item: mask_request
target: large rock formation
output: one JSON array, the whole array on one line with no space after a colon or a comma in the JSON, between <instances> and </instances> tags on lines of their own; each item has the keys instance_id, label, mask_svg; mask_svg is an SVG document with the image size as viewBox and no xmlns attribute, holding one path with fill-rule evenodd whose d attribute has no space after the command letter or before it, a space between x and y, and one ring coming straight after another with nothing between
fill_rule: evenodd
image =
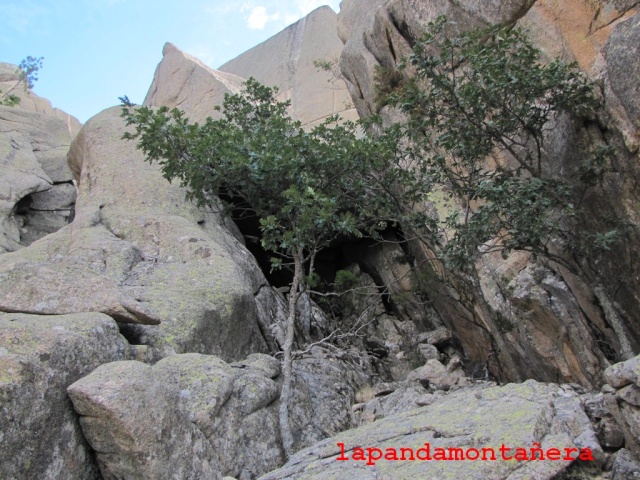
<instances>
[{"instance_id":1,"label":"large rock formation","mask_svg":"<svg viewBox=\"0 0 640 480\"><path fill-rule=\"evenodd\" d=\"M136 357L136 352L119 333L116 323L105 314L91 313L44 317L33 315L0 313L0 478L22 479L33 478L52 480L61 478L94 479L99 475L92 451L85 439L66 392L67 386L88 374L101 364Z\"/></svg>"},{"instance_id":2,"label":"large rock formation","mask_svg":"<svg viewBox=\"0 0 640 480\"><path fill-rule=\"evenodd\" d=\"M104 365L70 387L69 392L86 436L96 453L102 476L107 479L123 478L152 479L160 478L219 479L227 472L241 473L234 468L236 462L244 468L255 470L256 464L267 469L277 466L282 456L274 433L277 424L273 402L277 396L277 384L264 372L258 369L236 370L216 357L193 354L169 356L152 367L141 362L118 362ZM241 401L243 408L229 408Z\"/></svg>"},{"instance_id":3,"label":"large rock formation","mask_svg":"<svg viewBox=\"0 0 640 480\"><path fill-rule=\"evenodd\" d=\"M259 315L255 299L266 281L249 253L226 228L224 219L185 202L183 189L163 178L157 166L148 165L135 145L121 139L125 130L119 107L101 113L86 124L72 145L68 159L77 179L80 192L76 206L76 218L71 225L25 249L0 256L0 310L44 314L58 314L94 311L105 313L124 323L161 324L153 330L130 332L132 341L154 345L158 355L174 352L195 352L219 354L228 359L236 359L267 348L269 319Z\"/></svg>"},{"instance_id":4,"label":"large rock formation","mask_svg":"<svg viewBox=\"0 0 640 480\"><path fill-rule=\"evenodd\" d=\"M581 408L579 397L572 389L528 381L523 384L511 384L501 387L466 389L437 398L431 405L390 416L336 436L295 454L283 468L261 477L261 480L300 479L304 480L338 478L355 480L417 478L511 479L520 478L550 479L569 468L572 462L566 460L566 449L570 449L570 458L575 459L579 456L578 449L589 449L593 460L588 463L601 466L605 456L597 442L589 420ZM546 452L555 448L562 459L539 461L516 461L517 449L526 449L527 458L531 458L531 448L539 447ZM443 449L445 455L438 460L454 460L457 455L458 461L436 461L437 449ZM492 460L491 453L482 449L492 448L496 456L495 461L482 461L483 455ZM414 455L413 462L408 450L403 461L401 448L412 450ZM499 450L503 444L507 449L505 455L512 460L505 460ZM383 458L391 452L396 452L396 457ZM426 461L426 455L435 460Z\"/></svg>"},{"instance_id":5,"label":"large rock formation","mask_svg":"<svg viewBox=\"0 0 640 480\"><path fill-rule=\"evenodd\" d=\"M222 103L225 93L239 93L244 79L230 73L214 70L210 68L197 59L181 51L171 43L166 43L163 49L163 58L156 70L152 84L144 101L144 105L151 106L166 106L170 108L178 108L188 113L189 119L193 122L202 122L209 116L216 118L217 113L213 107Z\"/></svg>"},{"instance_id":6,"label":"large rock formation","mask_svg":"<svg viewBox=\"0 0 640 480\"><path fill-rule=\"evenodd\" d=\"M19 105L14 107L0 106L0 163L2 174L0 178L0 253L17 250L50 233L57 231L72 220L76 191L72 183L72 176L66 163L66 154L70 144L80 128L80 123L73 117L51 106L49 101L23 89L14 65L0 63L0 91L17 95L21 100Z\"/></svg>"},{"instance_id":7,"label":"large rock formation","mask_svg":"<svg viewBox=\"0 0 640 480\"><path fill-rule=\"evenodd\" d=\"M218 479L227 474L244 479L254 478L280 466L284 459L278 428L278 409L280 364L273 357L255 354L240 362L228 364L214 356L187 354L167 357L152 367L140 362L116 362L104 365L68 388L86 437L96 453L104 480L120 478L141 479L175 478L188 479ZM296 392L291 406L293 430L297 449L310 445L350 426L349 405L353 400L359 380L349 365L326 359L320 362L309 359L296 364L295 380Z\"/></svg>"},{"instance_id":8,"label":"large rock formation","mask_svg":"<svg viewBox=\"0 0 640 480\"><path fill-rule=\"evenodd\" d=\"M334 351L317 346L296 363L291 418L297 449L331 436L335 437L297 454L285 468L264 478L414 478L450 476L458 478L572 478L570 462L378 462L372 466L354 458L355 448L442 447L471 448L496 447L591 448L596 468L608 457L614 479L636 476L640 429L638 357L603 372L610 363L638 352L638 208L638 116L637 89L639 15L636 1L534 0L417 2L412 0L343 0L340 16L324 7L216 71L168 44L144 104L182 108L193 121L203 121L227 92L237 92L248 75L281 89L283 98L292 99L292 114L309 126L336 112L353 119L358 115L344 104L352 101L362 116L378 110L375 75L393 70L429 21L445 13L463 29L506 21L524 26L547 56L575 60L600 85L606 105L595 120L576 132L562 122L547 143L570 165L596 138L616 148L615 170L587 201L594 226L609 217L627 224L622 242L582 267L586 274L574 275L556 266L543 266L526 254L486 257L477 266L479 283L469 290L454 280L442 284L443 271L431 252L413 245L409 252L391 243L350 245L326 256L358 274L359 287L382 294L375 302L349 300L366 325L359 346L380 358L378 376L365 377L364 351ZM31 94L17 110L0 106L0 231L0 254L0 269L0 312L0 351L0 476L10 478L220 478L226 474L245 480L277 467L284 459L278 436L279 362L258 352L276 351L277 323L286 314L283 297L275 292L244 245L242 234L227 218L184 201L184 189L165 181L156 165L147 164L135 145L121 139L125 129L116 107L91 118L72 143L67 171L63 158L79 124ZM477 385L461 373L461 365L476 376L581 383L588 387L608 382L601 392L578 396L578 386L543 385L534 381L508 386ZM69 210L75 193L71 170L79 191L74 222L34 228L36 212ZM340 78L315 70L314 59L334 60L339 56L351 101ZM317 335L326 327L309 303L305 304ZM0 88L12 80L14 73L0 66ZM366 423L356 431L340 433L354 421ZM350 461L336 461L341 442ZM411 273L411 259L428 266ZM378 383L381 377L402 380L407 382ZM80 421L64 391L68 388ZM388 121L396 114L383 108Z\"/></svg>"},{"instance_id":9,"label":"large rock formation","mask_svg":"<svg viewBox=\"0 0 640 480\"><path fill-rule=\"evenodd\" d=\"M67 127L72 137L80 130L81 124L76 118L66 112L52 106L50 101L33 93L25 89L23 83L18 84L20 77L16 65L0 62L0 90L4 94L9 92L19 97L20 101L18 108L27 111L40 113L49 117L55 117L62 121Z\"/></svg>"},{"instance_id":10,"label":"large rock formation","mask_svg":"<svg viewBox=\"0 0 640 480\"><path fill-rule=\"evenodd\" d=\"M638 132L637 83L632 80L640 64L635 40L638 32L637 2L590 2L579 0L561 3L551 0L520 0L497 2L416 2L405 0L371 2L344 0L338 22L340 35L345 44L340 64L359 115L366 116L380 109L375 87L376 77L380 71L393 72L430 21L443 14L456 23L453 28L467 29L505 22L525 28L544 55L578 62L582 69L601 86L604 96L604 107L593 122L577 129L568 122L560 122L547 140L547 147L563 164L550 166L555 171L570 171L594 144L605 143L615 148L614 171L606 175L602 188L593 190L586 199L588 230L620 225L621 240L608 251L582 259L577 276L556 265L542 266L527 254L517 253L504 260L500 255L486 256L477 265L478 283L470 288L450 280L448 288L441 281L444 272L435 260L432 252L418 245L412 246L412 253L422 267L422 285L445 325L451 329L465 351L467 368L490 372L503 380L537 379L544 381L577 381L588 387L603 384L602 371L613 361L628 358L640 350L638 287L638 264L631 260L640 254L637 205ZM381 113L390 121L397 120L397 114L384 107Z\"/></svg>"},{"instance_id":11,"label":"large rock formation","mask_svg":"<svg viewBox=\"0 0 640 480\"><path fill-rule=\"evenodd\" d=\"M625 448L640 456L640 355L624 362L612 366L605 371L605 378L611 389L606 389L604 394L598 398L604 405L604 409L617 423L623 434Z\"/></svg>"},{"instance_id":12,"label":"large rock formation","mask_svg":"<svg viewBox=\"0 0 640 480\"><path fill-rule=\"evenodd\" d=\"M330 115L339 114L342 118L355 120L357 116L343 80L336 76L337 70L320 70L313 64L317 60L332 62L336 65L342 50L342 44L337 35L337 14L329 7L325 6L315 10L305 17L271 38L221 66L220 71L234 74L246 79L252 77L265 85L279 87L281 99L292 100L291 116L306 125L312 125L320 122Z\"/></svg>"}]
</instances>

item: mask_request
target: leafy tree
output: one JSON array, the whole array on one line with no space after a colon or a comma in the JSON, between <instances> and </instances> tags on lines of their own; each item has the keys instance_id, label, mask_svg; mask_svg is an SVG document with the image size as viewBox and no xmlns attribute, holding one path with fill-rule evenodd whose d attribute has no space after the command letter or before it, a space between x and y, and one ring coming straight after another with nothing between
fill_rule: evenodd
<instances>
[{"instance_id":1,"label":"leafy tree","mask_svg":"<svg viewBox=\"0 0 640 480\"><path fill-rule=\"evenodd\" d=\"M407 115L407 136L421 158L425 176L431 185L462 204L462 209L444 219L441 231L450 232L441 256L455 270L468 270L480 254L497 250L525 250L549 257L554 255L550 245L552 239L569 242L572 219L577 213L576 183L582 188L604 172L610 151L607 147L597 148L575 174L576 180L573 185L558 176L552 167L562 164L562 158L550 158L544 142L559 115L566 112L578 117L591 117L598 103L593 86L578 69L576 64L565 64L559 60L543 63L539 52L520 29L498 26L451 35L455 25L441 17L431 24L401 68L416 73L388 96L388 101Z\"/></svg>"},{"instance_id":2,"label":"leafy tree","mask_svg":"<svg viewBox=\"0 0 640 480\"><path fill-rule=\"evenodd\" d=\"M14 83L8 91L4 93L0 90L0 105L7 106L17 106L21 101L20 97L13 93L12 92L21 85L22 85L25 91L30 91L38 79L38 73L42 66L43 57L36 58L28 55L24 60L22 60L16 72L18 75L18 80Z\"/></svg>"},{"instance_id":3,"label":"leafy tree","mask_svg":"<svg viewBox=\"0 0 640 480\"><path fill-rule=\"evenodd\" d=\"M273 267L293 266L293 278L290 286L289 309L283 353L283 382L280 407L280 426L286 455L291 455L293 442L288 419L288 403L291 392L293 343L298 301L305 291L307 278L314 278L314 260L317 254L339 237L375 237L392 222L407 221L412 218L405 207L421 202L423 193L412 172L403 167L408 160L399 145L401 133L398 128L389 129L374 137L362 135L362 128L375 128L373 124L342 123L334 116L307 131L287 114L289 103L276 101L277 91L249 78L240 94L225 96L219 120L208 118L202 125L190 123L181 111L162 107L156 110L146 107L133 108L129 100L123 97L123 117L134 130L125 134L125 138L138 141L137 147L143 150L149 161L158 162L166 179L178 179L186 189L188 198L202 205L216 205L218 196L228 200L230 209L240 209L259 218L263 247L274 254Z\"/></svg>"},{"instance_id":4,"label":"leafy tree","mask_svg":"<svg viewBox=\"0 0 640 480\"><path fill-rule=\"evenodd\" d=\"M552 130L559 125L577 137L584 124L594 121L599 101L594 87L574 64L545 59L521 30L502 25L460 33L460 26L441 17L429 25L399 69L405 78L380 86L377 92L389 92L386 103L404 113L407 145L420 160L421 172L437 203L458 206L435 218L439 227L422 232L429 247L445 264L447 276L440 276L439 281L451 281L472 314L480 316L491 337L494 351L500 358L491 374L512 380L517 380L518 360L503 336L500 316L485 299L476 265L482 255L498 251L505 256L512 250L530 251L535 259L549 261L592 281L594 295L602 305L609 303L594 270L585 268L593 252L603 252L619 240L619 225L607 226L608 232L594 232L587 218L584 197L609 171L612 149L606 145L572 146L582 156L582 164L573 164L548 145ZM604 311L611 325L619 325L619 320Z\"/></svg>"}]
</instances>

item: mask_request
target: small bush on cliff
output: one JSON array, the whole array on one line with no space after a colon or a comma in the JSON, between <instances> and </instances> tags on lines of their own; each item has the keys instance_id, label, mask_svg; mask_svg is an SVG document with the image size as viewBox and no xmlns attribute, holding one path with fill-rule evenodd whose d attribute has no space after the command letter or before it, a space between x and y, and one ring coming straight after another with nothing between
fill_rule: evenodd
<instances>
[{"instance_id":1,"label":"small bush on cliff","mask_svg":"<svg viewBox=\"0 0 640 480\"><path fill-rule=\"evenodd\" d=\"M159 163L166 179L180 181L186 189L188 197L201 205L218 205L218 195L259 218L263 247L274 254L274 267L293 266L294 273L289 296L289 314L283 351L283 383L280 408L280 423L285 453L291 455L293 442L288 419L288 404L291 386L292 349L298 300L305 291L307 278L314 279L314 261L317 253L339 237L374 237L390 223L410 220L411 214L404 215L404 207L420 202L423 194L412 173L403 167L405 159L399 146L401 136L398 128L389 129L374 137L363 136L361 130L375 126L340 121L334 116L307 131L287 114L289 102L276 101L277 91L249 78L240 94L225 96L219 120L207 119L202 125L190 123L181 111L164 107L155 110L145 107L136 108L123 97L123 116L134 131L125 134L125 138L138 141L137 147L143 150L149 161Z\"/></svg>"},{"instance_id":2,"label":"small bush on cliff","mask_svg":"<svg viewBox=\"0 0 640 480\"><path fill-rule=\"evenodd\" d=\"M42 66L43 57L36 58L31 56L29 56L22 60L16 72L18 75L18 79L7 92L0 91L0 105L5 106L17 106L20 102L20 97L12 93L15 89L22 85L26 92L27 91L31 90L38 79L37 75Z\"/></svg>"}]
</instances>

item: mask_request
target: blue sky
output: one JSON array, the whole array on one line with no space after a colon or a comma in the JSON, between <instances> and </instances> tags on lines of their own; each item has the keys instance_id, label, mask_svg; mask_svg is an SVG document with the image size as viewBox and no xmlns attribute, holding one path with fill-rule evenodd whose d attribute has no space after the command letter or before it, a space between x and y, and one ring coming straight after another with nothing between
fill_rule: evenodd
<instances>
[{"instance_id":1,"label":"blue sky","mask_svg":"<svg viewBox=\"0 0 640 480\"><path fill-rule=\"evenodd\" d=\"M141 103L151 83L155 69L162 57L162 46L168 41L215 68L268 38L321 5L328 5L339 12L339 0L246 0L234 1L212 0L0 0L0 62L18 63L28 55L44 58L44 65L34 89L35 93L49 99L55 106L75 116L83 122L105 108L117 104L119 96L126 95L136 103Z\"/></svg>"}]
</instances>

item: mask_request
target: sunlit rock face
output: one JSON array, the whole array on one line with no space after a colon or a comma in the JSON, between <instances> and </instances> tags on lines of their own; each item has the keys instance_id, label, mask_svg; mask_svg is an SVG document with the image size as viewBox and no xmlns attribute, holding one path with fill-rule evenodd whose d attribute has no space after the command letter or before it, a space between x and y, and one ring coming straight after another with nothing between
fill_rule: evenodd
<instances>
[{"instance_id":1,"label":"sunlit rock face","mask_svg":"<svg viewBox=\"0 0 640 480\"><path fill-rule=\"evenodd\" d=\"M266 281L250 254L226 227L223 217L199 209L184 199L184 191L176 184L170 184L163 178L157 165L150 165L133 143L121 139L126 127L116 106L92 118L83 128L71 147L69 162L78 182L79 192L74 222L63 229L20 251L0 256L0 310L45 314L62 314L89 311L103 312L122 323L160 325L152 329L128 330L135 342L151 346L158 356L178 352L192 351L218 354L231 360L267 348L268 340L261 334L258 319L270 322L271 316L259 315L256 297Z\"/></svg>"},{"instance_id":2,"label":"sunlit rock face","mask_svg":"<svg viewBox=\"0 0 640 480\"><path fill-rule=\"evenodd\" d=\"M568 62L574 61L594 81L602 94L603 106L594 121L579 125L562 118L546 139L548 154L557 162L547 165L551 172L570 172L594 145L605 143L615 148L614 166L600 187L592 189L583 202L588 212L585 227L602 230L613 224L622 225L620 240L607 252L582 260L580 276L553 264L545 267L527 254L515 253L504 259L499 255L485 256L476 266L479 282L471 291L454 282L446 287L440 282L430 282L426 291L443 321L460 341L471 369L485 369L503 380L577 381L589 387L603 384L602 372L610 363L633 356L640 348L640 300L636 294L640 285L640 265L635 260L640 252L638 229L640 196L636 181L638 177L638 126L640 122L636 77L640 62L638 52L638 5L632 1L587 2L583 1L525 0L481 2L419 2L400 0L372 2L344 0L338 17L339 35L345 45L339 62L358 114L366 116L378 111L375 83L378 66L393 72L429 23L444 14L455 23L453 27L463 30L508 22L526 30L545 58L559 57ZM430 250L413 244L412 253L424 267L423 275L435 278L442 272ZM379 112L389 121L398 120L398 115L385 107ZM434 205L447 210L457 206Z\"/></svg>"},{"instance_id":3,"label":"sunlit rock face","mask_svg":"<svg viewBox=\"0 0 640 480\"><path fill-rule=\"evenodd\" d=\"M20 103L14 107L0 106L0 253L17 250L65 226L73 219L76 190L72 182L72 176L65 159L70 143L81 127L77 119L58 109L52 107L49 101L25 90L17 71L17 66L0 62L0 92L20 97Z\"/></svg>"},{"instance_id":4,"label":"sunlit rock face","mask_svg":"<svg viewBox=\"0 0 640 480\"><path fill-rule=\"evenodd\" d=\"M290 100L292 104L291 116L306 125L312 125L320 122L330 115L338 114L345 119L356 119L357 115L352 106L352 102L343 79L337 77L337 65L343 46L337 34L338 15L329 7L321 7L269 39L221 66L220 70L245 78L253 77L265 85L278 87L280 91L280 98ZM319 69L313 64L317 59L333 63L335 67L333 72Z\"/></svg>"},{"instance_id":5,"label":"sunlit rock face","mask_svg":"<svg viewBox=\"0 0 640 480\"><path fill-rule=\"evenodd\" d=\"M178 108L186 113L192 122L201 122L210 116L215 118L217 114L213 107L222 103L225 93L238 93L241 89L244 79L233 74L212 69L196 58L182 51L171 43L166 43L163 49L163 58L156 70L152 84L143 103L148 106L165 106L171 108Z\"/></svg>"}]
</instances>

